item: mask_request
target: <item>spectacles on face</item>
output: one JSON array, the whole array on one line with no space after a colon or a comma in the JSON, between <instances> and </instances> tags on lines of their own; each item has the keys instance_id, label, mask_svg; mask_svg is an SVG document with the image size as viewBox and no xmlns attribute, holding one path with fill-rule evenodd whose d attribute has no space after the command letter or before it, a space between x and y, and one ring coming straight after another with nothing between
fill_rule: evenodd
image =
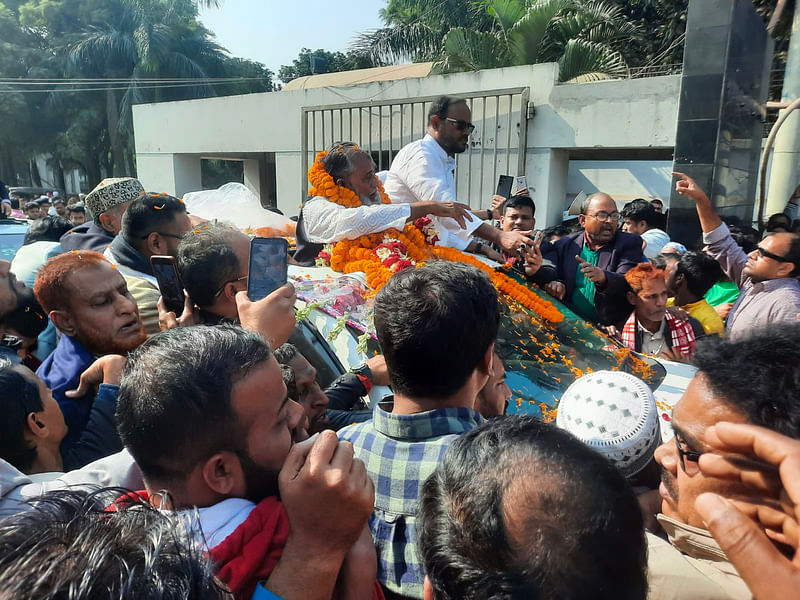
<instances>
[{"instance_id":1,"label":"spectacles on face","mask_svg":"<svg viewBox=\"0 0 800 600\"><path fill-rule=\"evenodd\" d=\"M240 281L249 279L249 274L232 280L227 281L222 285L218 291L216 291L213 297L216 298L220 296L224 292L225 286L229 283L235 283Z\"/></svg>"},{"instance_id":2,"label":"spectacles on face","mask_svg":"<svg viewBox=\"0 0 800 600\"><path fill-rule=\"evenodd\" d=\"M145 236L140 237L141 240L144 240L154 233L167 238L182 239L184 235L179 235L168 233L156 231L150 233Z\"/></svg>"},{"instance_id":3,"label":"spectacles on face","mask_svg":"<svg viewBox=\"0 0 800 600\"><path fill-rule=\"evenodd\" d=\"M699 466L698 462L702 453L696 451L683 449L677 433L674 437L681 467L688 477L692 477L699 472Z\"/></svg>"},{"instance_id":4,"label":"spectacles on face","mask_svg":"<svg viewBox=\"0 0 800 600\"><path fill-rule=\"evenodd\" d=\"M445 120L454 123L459 130L463 131L467 130L470 134L475 130L475 125L469 122L462 120L449 117L445 117Z\"/></svg>"},{"instance_id":5,"label":"spectacles on face","mask_svg":"<svg viewBox=\"0 0 800 600\"><path fill-rule=\"evenodd\" d=\"M793 262L783 257L778 255L770 252L766 250L759 246L757 246L756 250L761 258L762 257L769 258L776 261L780 263Z\"/></svg>"},{"instance_id":6,"label":"spectacles on face","mask_svg":"<svg viewBox=\"0 0 800 600\"><path fill-rule=\"evenodd\" d=\"M620 218L620 213L616 212L608 213L604 211L598 211L597 213L587 216L591 217L599 221L604 222L612 221L618 223Z\"/></svg>"}]
</instances>

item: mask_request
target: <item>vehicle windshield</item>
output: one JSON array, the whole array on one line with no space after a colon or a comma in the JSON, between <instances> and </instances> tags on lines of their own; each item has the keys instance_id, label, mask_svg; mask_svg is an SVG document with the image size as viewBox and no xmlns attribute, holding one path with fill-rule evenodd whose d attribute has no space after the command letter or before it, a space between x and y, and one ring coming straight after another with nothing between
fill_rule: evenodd
<instances>
[{"instance_id":1,"label":"vehicle windshield","mask_svg":"<svg viewBox=\"0 0 800 600\"><path fill-rule=\"evenodd\" d=\"M654 390L660 385L667 372L656 360L638 355L612 341L609 337L536 286L529 286L533 293L556 306L564 315L564 320L557 324L549 322L504 294L500 296L501 316L496 349L506 369L508 384L512 391L508 412L529 414L547 421L553 420L562 394L573 381L584 374L600 370L622 370L641 378ZM362 281L354 275L307 279L301 273L295 281L295 288L299 299L337 319L339 332L346 329L355 339L361 340L369 319L371 303ZM366 334L362 354L369 356L380 350L377 341Z\"/></svg>"},{"instance_id":2,"label":"vehicle windshield","mask_svg":"<svg viewBox=\"0 0 800 600\"><path fill-rule=\"evenodd\" d=\"M27 227L23 228L14 225L8 226L14 228L9 231L5 230L4 226L0 225L0 259L8 261L12 261L17 251L22 247L26 232Z\"/></svg>"},{"instance_id":3,"label":"vehicle windshield","mask_svg":"<svg viewBox=\"0 0 800 600\"><path fill-rule=\"evenodd\" d=\"M508 410L509 414L520 413L533 415L547 421L554 420L559 400L568 386L581 375L600 370L623 370L643 379L655 391L667 372L657 361L636 355L629 350L615 344L607 336L559 302L534 286L529 286L532 291L555 305L566 316L561 323L555 324L549 322L505 296L501 296L501 319L496 348L507 371L507 382L512 392Z\"/></svg>"}]
</instances>

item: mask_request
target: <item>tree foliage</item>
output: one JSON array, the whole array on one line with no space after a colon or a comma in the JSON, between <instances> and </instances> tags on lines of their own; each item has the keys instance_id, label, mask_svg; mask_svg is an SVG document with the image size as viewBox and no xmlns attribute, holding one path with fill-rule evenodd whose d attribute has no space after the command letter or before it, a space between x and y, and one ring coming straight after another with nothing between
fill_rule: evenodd
<instances>
[{"instance_id":1,"label":"tree foliage","mask_svg":"<svg viewBox=\"0 0 800 600\"><path fill-rule=\"evenodd\" d=\"M311 66L311 58L314 57L323 59L326 67L325 72L339 72L366 68L377 66L365 53L351 52L346 53L338 52L332 52L321 49L313 51L307 48L302 48L297 58L293 60L291 65L282 65L278 72L278 78L285 84L299 77L312 75Z\"/></svg>"},{"instance_id":2,"label":"tree foliage","mask_svg":"<svg viewBox=\"0 0 800 600\"><path fill-rule=\"evenodd\" d=\"M112 80L86 92L93 84L49 85L40 87L0 86L0 173L5 181L16 182L18 173L24 177L32 156L42 153L51 153L56 173L73 166L82 167L91 185L104 176L135 174L131 107L135 104L273 90L272 73L260 63L230 56L198 20L198 5L217 5L215 0L0 0L0 77L26 79L34 78ZM245 78L230 82L206 82L197 78ZM174 84L152 83L153 79L175 79ZM45 89L31 94L26 90Z\"/></svg>"},{"instance_id":3,"label":"tree foliage","mask_svg":"<svg viewBox=\"0 0 800 600\"><path fill-rule=\"evenodd\" d=\"M621 76L627 73L628 65L621 50L641 33L639 28L624 18L620 8L607 0L450 0L433 5L415 0L391 0L382 15L387 27L361 36L354 46L376 60L395 60L399 58L434 61L436 70L444 72L491 68L543 62L558 62L560 80L594 79Z\"/></svg>"}]
</instances>

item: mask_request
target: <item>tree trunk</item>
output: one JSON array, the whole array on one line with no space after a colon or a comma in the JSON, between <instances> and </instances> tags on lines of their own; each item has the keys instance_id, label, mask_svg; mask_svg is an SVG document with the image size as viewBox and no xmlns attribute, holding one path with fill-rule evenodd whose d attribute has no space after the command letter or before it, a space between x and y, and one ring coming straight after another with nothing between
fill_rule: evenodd
<instances>
[{"instance_id":1,"label":"tree trunk","mask_svg":"<svg viewBox=\"0 0 800 600\"><path fill-rule=\"evenodd\" d=\"M111 153L113 160L113 165L111 173L115 176L123 176L128 175L123 172L125 168L124 145L119 129L119 104L114 90L109 89L106 93L106 108L108 131L110 139L111 149Z\"/></svg>"},{"instance_id":2,"label":"tree trunk","mask_svg":"<svg viewBox=\"0 0 800 600\"><path fill-rule=\"evenodd\" d=\"M53 161L53 167L55 178L55 185L66 193L66 186L63 166L61 161L58 156L54 156Z\"/></svg>"},{"instance_id":3,"label":"tree trunk","mask_svg":"<svg viewBox=\"0 0 800 600\"><path fill-rule=\"evenodd\" d=\"M42 187L41 179L35 157L29 158L29 170L32 187Z\"/></svg>"}]
</instances>

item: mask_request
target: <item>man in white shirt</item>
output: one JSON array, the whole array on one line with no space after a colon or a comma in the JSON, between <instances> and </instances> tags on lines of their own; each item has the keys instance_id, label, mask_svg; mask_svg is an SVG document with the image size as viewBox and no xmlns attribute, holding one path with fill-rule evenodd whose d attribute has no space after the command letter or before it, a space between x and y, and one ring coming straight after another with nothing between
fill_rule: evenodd
<instances>
[{"instance_id":1,"label":"man in white shirt","mask_svg":"<svg viewBox=\"0 0 800 600\"><path fill-rule=\"evenodd\" d=\"M303 236L310 242L318 244L335 242L345 239L352 239L393 228L402 230L405 224L425 216L446 217L460 228L469 227L471 217L467 206L456 202L416 201L402 202L392 199L392 204L383 204L379 191L374 162L368 152L349 142L343 142L332 147L323 159L324 168L336 185L352 190L358 197L362 206L346 207L321 196L312 197L303 207Z\"/></svg>"},{"instance_id":2,"label":"man in white shirt","mask_svg":"<svg viewBox=\"0 0 800 600\"><path fill-rule=\"evenodd\" d=\"M425 201L456 203L454 170L456 166L454 155L466 151L469 136L475 127L471 122L471 112L464 99L451 96L442 96L433 102L428 114L428 132L425 137L404 146L395 157L386 178L385 189L393 203L408 203ZM451 218L435 218L441 244L462 250L467 247L473 236L485 239L500 247L507 253L514 253L522 243L530 243L530 231L502 231L482 221L473 214L463 228Z\"/></svg>"}]
</instances>

